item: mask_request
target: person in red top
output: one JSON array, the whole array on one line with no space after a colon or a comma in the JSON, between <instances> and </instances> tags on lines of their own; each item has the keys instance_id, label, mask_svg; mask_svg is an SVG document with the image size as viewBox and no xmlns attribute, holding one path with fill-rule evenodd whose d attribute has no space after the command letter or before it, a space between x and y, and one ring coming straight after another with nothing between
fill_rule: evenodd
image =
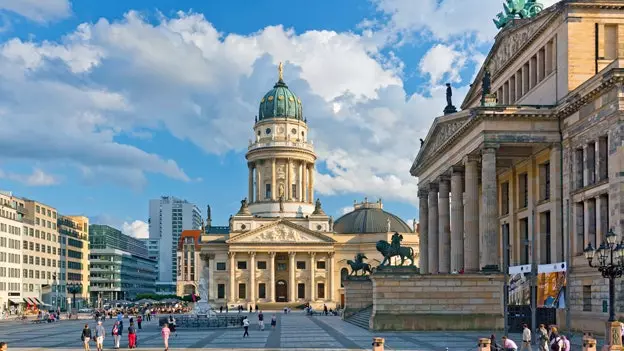
<instances>
[{"instance_id":1,"label":"person in red top","mask_svg":"<svg viewBox=\"0 0 624 351\"><path fill-rule=\"evenodd\" d=\"M136 330L133 322L130 322L130 324L128 328L128 344L130 349L135 348L136 348Z\"/></svg>"}]
</instances>

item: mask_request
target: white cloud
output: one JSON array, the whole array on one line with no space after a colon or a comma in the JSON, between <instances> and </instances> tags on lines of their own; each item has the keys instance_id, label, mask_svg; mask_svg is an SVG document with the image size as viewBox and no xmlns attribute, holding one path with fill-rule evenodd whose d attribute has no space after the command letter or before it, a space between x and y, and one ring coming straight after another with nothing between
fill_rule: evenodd
<instances>
[{"instance_id":1,"label":"white cloud","mask_svg":"<svg viewBox=\"0 0 624 351\"><path fill-rule=\"evenodd\" d=\"M125 234L129 235L133 237L141 239L149 237L149 228L148 223L140 220L135 220L131 222L124 222L122 225L121 231Z\"/></svg>"},{"instance_id":2,"label":"white cloud","mask_svg":"<svg viewBox=\"0 0 624 351\"><path fill-rule=\"evenodd\" d=\"M34 21L41 23L65 18L71 15L71 5L69 0L0 0L0 10L3 10L15 13Z\"/></svg>"},{"instance_id":3,"label":"white cloud","mask_svg":"<svg viewBox=\"0 0 624 351\"><path fill-rule=\"evenodd\" d=\"M56 185L60 183L60 179L56 176L45 172L39 168L34 168L32 174L21 174L9 172L5 172L0 169L0 179L5 179L21 183L26 185L35 187L38 186L49 186Z\"/></svg>"},{"instance_id":4,"label":"white cloud","mask_svg":"<svg viewBox=\"0 0 624 351\"><path fill-rule=\"evenodd\" d=\"M420 71L425 75L429 75L431 84L438 84L443 83L442 80L446 78L448 82L460 82L461 80L459 73L464 66L467 59L464 53L455 50L451 47L443 44L436 44L423 56L419 64Z\"/></svg>"}]
</instances>

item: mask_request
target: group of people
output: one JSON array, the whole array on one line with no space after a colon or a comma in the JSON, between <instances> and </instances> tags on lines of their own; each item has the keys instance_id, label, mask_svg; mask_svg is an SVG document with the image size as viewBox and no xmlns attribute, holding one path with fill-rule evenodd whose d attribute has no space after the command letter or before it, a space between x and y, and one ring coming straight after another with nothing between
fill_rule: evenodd
<instances>
[{"instance_id":1,"label":"group of people","mask_svg":"<svg viewBox=\"0 0 624 351\"><path fill-rule=\"evenodd\" d=\"M537 331L537 340L539 347L539 351L570 351L570 342L565 335L560 335L557 328L553 326L548 328L543 324L540 325ZM496 337L493 333L490 338L490 346L492 351L518 351L518 345L513 340L506 336L501 337L502 345L497 343ZM532 351L531 342L532 344L532 334L530 329L527 324L523 324L522 343L521 351L527 350Z\"/></svg>"},{"instance_id":2,"label":"group of people","mask_svg":"<svg viewBox=\"0 0 624 351\"><path fill-rule=\"evenodd\" d=\"M97 351L102 351L105 337L107 335L106 330L103 325L103 320L98 318L95 330L92 331L88 324L85 324L80 336L85 351L90 351L90 342L95 341ZM129 317L129 325L127 329L128 337L128 348L137 348L137 328L142 329L143 316L139 314L136 318L136 323L137 327L135 327L135 321L134 317ZM122 335L123 333L123 321L124 317L122 313L118 313L110 332L113 338L113 345L114 349L119 349ZM112 315L109 319L113 319Z\"/></svg>"},{"instance_id":3,"label":"group of people","mask_svg":"<svg viewBox=\"0 0 624 351\"><path fill-rule=\"evenodd\" d=\"M245 316L242 320L242 324L244 331L243 338L248 337L249 337L249 330L250 322L247 316ZM259 330L264 331L265 329L264 319L264 315L262 311L258 311L258 326ZM271 328L275 330L277 322L277 317L274 313L271 318Z\"/></svg>"}]
</instances>

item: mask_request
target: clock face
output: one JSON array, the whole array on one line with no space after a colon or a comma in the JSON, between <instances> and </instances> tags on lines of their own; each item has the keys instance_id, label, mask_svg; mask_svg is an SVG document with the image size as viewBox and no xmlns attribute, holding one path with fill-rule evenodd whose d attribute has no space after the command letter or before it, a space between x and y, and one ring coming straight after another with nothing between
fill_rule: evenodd
<instances>
[{"instance_id":1,"label":"clock face","mask_svg":"<svg viewBox=\"0 0 624 351\"><path fill-rule=\"evenodd\" d=\"M267 133L265 134L270 134L271 133L271 129L269 128L267 128L265 132Z\"/></svg>"}]
</instances>

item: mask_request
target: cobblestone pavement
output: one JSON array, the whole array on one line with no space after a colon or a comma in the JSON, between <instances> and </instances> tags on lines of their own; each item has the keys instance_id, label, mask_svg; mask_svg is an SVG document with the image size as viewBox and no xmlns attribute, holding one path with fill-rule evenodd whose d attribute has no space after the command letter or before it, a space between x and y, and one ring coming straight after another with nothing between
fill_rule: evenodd
<instances>
[{"instance_id":1,"label":"cobblestone pavement","mask_svg":"<svg viewBox=\"0 0 624 351\"><path fill-rule=\"evenodd\" d=\"M476 350L476 344L479 337L489 336L491 332L391 332L373 333L342 321L339 317L328 317L322 316L308 317L299 312L287 315L279 314L277 328L273 330L268 325L265 331L258 330L255 314L249 314L252 325L249 338L242 338L243 328L210 330L188 330L180 329L177 337L172 336L170 343L171 350L237 349L270 350L280 349L351 350L370 349L373 336L385 338L387 350L452 351ZM57 351L73 351L82 349L80 338L82 328L86 322L94 329L95 325L91 319L80 321L63 321L56 323L37 325L15 321L7 321L0 323L0 341L8 342L10 351L40 351L53 349ZM143 322L143 330L138 331L138 350L162 350L163 346L157 321ZM572 340L572 350L581 350L581 338L577 334ZM113 337L109 336L105 338L105 349L112 349ZM127 348L127 335L123 333L121 345L123 349ZM109 334L113 323L107 320L103 323ZM511 338L520 344L520 335L511 334ZM270 320L271 313L265 313L265 320ZM124 329L129 324L125 320ZM96 349L92 343L92 350Z\"/></svg>"}]
</instances>

